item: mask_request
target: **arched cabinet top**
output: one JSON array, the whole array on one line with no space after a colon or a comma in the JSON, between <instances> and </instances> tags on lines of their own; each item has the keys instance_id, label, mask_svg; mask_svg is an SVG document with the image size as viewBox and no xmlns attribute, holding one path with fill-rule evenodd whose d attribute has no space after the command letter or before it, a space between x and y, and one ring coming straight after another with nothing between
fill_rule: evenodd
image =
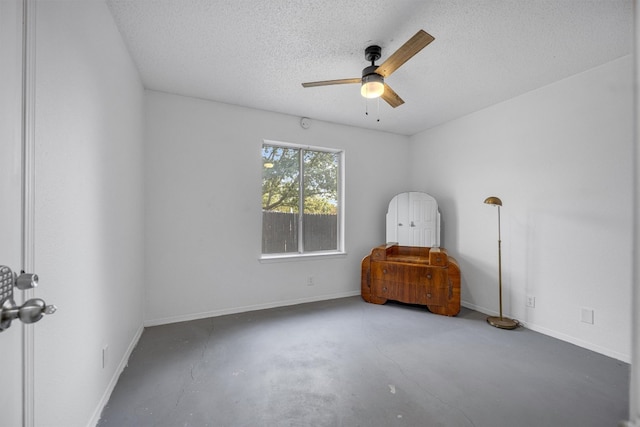
<instances>
[{"instance_id":1,"label":"arched cabinet top","mask_svg":"<svg viewBox=\"0 0 640 427\"><path fill-rule=\"evenodd\" d=\"M440 224L441 220L437 202L433 196L422 192L406 192L395 195L390 202L386 217L386 242L394 242L404 246L440 247Z\"/></svg>"}]
</instances>

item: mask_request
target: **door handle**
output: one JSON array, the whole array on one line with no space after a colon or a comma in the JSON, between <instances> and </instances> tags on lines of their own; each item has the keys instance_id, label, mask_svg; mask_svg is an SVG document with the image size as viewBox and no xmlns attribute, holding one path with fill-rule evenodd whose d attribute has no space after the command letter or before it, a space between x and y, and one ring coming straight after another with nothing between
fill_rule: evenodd
<instances>
[{"instance_id":1,"label":"door handle","mask_svg":"<svg viewBox=\"0 0 640 427\"><path fill-rule=\"evenodd\" d=\"M11 322L11 321L18 318L24 323L28 324L37 322L42 318L44 314L53 314L58 308L54 305L47 305L40 297L27 300L21 307L15 306L2 310L0 314L0 324L7 322L9 327Z\"/></svg>"},{"instance_id":2,"label":"door handle","mask_svg":"<svg viewBox=\"0 0 640 427\"><path fill-rule=\"evenodd\" d=\"M38 275L22 272L19 276L8 267L4 266L0 266L0 332L11 327L11 322L15 319L19 319L24 323L34 323L40 320L44 314L53 314L58 308L54 305L47 305L42 299L38 298L29 299L21 306L17 306L13 298L13 288L16 287L21 290L32 289L38 285Z\"/></svg>"}]
</instances>

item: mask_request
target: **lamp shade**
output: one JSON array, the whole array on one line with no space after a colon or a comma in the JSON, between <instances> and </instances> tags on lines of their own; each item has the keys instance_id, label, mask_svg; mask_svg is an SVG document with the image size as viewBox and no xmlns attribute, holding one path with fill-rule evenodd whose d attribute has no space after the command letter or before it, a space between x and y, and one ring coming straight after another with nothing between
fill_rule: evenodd
<instances>
[{"instance_id":1,"label":"lamp shade","mask_svg":"<svg viewBox=\"0 0 640 427\"><path fill-rule=\"evenodd\" d=\"M502 206L502 202L500 198L494 196L490 196L484 200L484 203L487 204L493 205Z\"/></svg>"}]
</instances>

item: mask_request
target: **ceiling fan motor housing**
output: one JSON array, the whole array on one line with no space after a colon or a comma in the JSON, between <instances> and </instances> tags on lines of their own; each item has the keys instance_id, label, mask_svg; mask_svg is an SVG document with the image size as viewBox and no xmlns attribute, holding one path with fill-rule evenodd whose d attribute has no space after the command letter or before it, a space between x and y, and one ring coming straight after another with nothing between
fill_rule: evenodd
<instances>
[{"instance_id":1,"label":"ceiling fan motor housing","mask_svg":"<svg viewBox=\"0 0 640 427\"><path fill-rule=\"evenodd\" d=\"M365 67L362 72L362 77L370 76L370 75L374 74L379 75L374 71L376 71L378 67L377 65L373 65L371 66Z\"/></svg>"},{"instance_id":2,"label":"ceiling fan motor housing","mask_svg":"<svg viewBox=\"0 0 640 427\"><path fill-rule=\"evenodd\" d=\"M371 45L365 49L365 59L373 64L373 63L381 57L381 47L376 45Z\"/></svg>"}]
</instances>

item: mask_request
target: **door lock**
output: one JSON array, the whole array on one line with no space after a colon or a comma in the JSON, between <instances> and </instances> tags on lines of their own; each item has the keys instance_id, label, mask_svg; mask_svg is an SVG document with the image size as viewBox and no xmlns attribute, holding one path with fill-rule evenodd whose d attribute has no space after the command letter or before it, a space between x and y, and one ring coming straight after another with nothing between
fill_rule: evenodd
<instances>
[{"instance_id":1,"label":"door lock","mask_svg":"<svg viewBox=\"0 0 640 427\"><path fill-rule=\"evenodd\" d=\"M31 274L22 272L15 280L15 286L21 290L25 290L35 288L38 284L38 278L37 274Z\"/></svg>"},{"instance_id":2,"label":"door lock","mask_svg":"<svg viewBox=\"0 0 640 427\"><path fill-rule=\"evenodd\" d=\"M16 287L21 290L31 289L36 287L38 283L38 275L23 272L19 275L11 271L10 267L0 266L0 332L10 327L12 320L19 319L24 323L34 323L40 320L44 314L53 314L57 309L55 305L47 305L42 299L38 298L29 299L21 306L17 306L13 298L13 288Z\"/></svg>"}]
</instances>

